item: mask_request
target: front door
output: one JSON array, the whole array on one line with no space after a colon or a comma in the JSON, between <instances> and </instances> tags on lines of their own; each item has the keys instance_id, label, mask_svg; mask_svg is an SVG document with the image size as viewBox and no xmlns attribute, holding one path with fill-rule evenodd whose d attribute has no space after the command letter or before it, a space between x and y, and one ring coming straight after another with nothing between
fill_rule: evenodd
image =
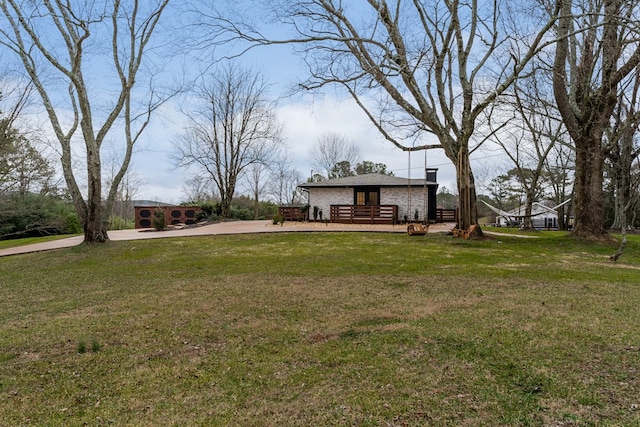
<instances>
[{"instance_id":1,"label":"front door","mask_svg":"<svg viewBox=\"0 0 640 427\"><path fill-rule=\"evenodd\" d=\"M375 206L380 205L380 187L363 187L361 188L355 188L354 195L354 205L364 205Z\"/></svg>"}]
</instances>

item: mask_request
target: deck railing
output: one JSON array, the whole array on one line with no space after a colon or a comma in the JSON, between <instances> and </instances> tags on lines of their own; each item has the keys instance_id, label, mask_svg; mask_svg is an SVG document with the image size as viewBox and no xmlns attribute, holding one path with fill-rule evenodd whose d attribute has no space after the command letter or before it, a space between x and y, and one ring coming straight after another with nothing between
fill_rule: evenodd
<instances>
[{"instance_id":1,"label":"deck railing","mask_svg":"<svg viewBox=\"0 0 640 427\"><path fill-rule=\"evenodd\" d=\"M296 206L280 206L279 209L279 215L283 217L287 221L306 221L308 212L307 211L303 211L302 207Z\"/></svg>"},{"instance_id":2,"label":"deck railing","mask_svg":"<svg viewBox=\"0 0 640 427\"><path fill-rule=\"evenodd\" d=\"M458 209L442 209L438 208L440 209L436 209L436 223L458 223Z\"/></svg>"},{"instance_id":3,"label":"deck railing","mask_svg":"<svg viewBox=\"0 0 640 427\"><path fill-rule=\"evenodd\" d=\"M398 209L397 205L330 205L330 221L334 223L361 224L395 224L397 221Z\"/></svg>"}]
</instances>

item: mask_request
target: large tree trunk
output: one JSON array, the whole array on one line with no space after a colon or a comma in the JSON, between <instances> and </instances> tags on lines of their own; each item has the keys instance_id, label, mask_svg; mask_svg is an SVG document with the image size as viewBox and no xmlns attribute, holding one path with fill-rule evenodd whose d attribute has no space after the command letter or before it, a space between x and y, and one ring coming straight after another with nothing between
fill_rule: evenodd
<instances>
[{"instance_id":1,"label":"large tree trunk","mask_svg":"<svg viewBox=\"0 0 640 427\"><path fill-rule=\"evenodd\" d=\"M604 154L599 140L595 141L591 138L575 139L576 149L576 166L574 191L575 211L573 235L576 237L590 240L608 238L608 234L605 229L603 221L604 215L604 201L603 178Z\"/></svg>"},{"instance_id":2,"label":"large tree trunk","mask_svg":"<svg viewBox=\"0 0 640 427\"><path fill-rule=\"evenodd\" d=\"M86 221L83 225L84 231L84 242L89 243L100 243L108 241L107 226L107 221L103 220L104 214L102 206L95 208L95 207L90 211ZM90 201L89 206L91 207L92 203Z\"/></svg>"},{"instance_id":3,"label":"large tree trunk","mask_svg":"<svg viewBox=\"0 0 640 427\"><path fill-rule=\"evenodd\" d=\"M456 170L460 209L459 210L458 229L468 230L473 225L477 225L477 202L475 184L473 173L471 168L468 150L465 145L459 149L456 163ZM476 234L481 234L480 228L476 227Z\"/></svg>"},{"instance_id":4,"label":"large tree trunk","mask_svg":"<svg viewBox=\"0 0 640 427\"><path fill-rule=\"evenodd\" d=\"M105 209L102 198L101 162L98 149L96 147L94 153L91 149L87 156L88 192L86 206L85 220L83 223L84 237L84 241L88 243L101 243L108 240L108 235L107 231L108 225Z\"/></svg>"},{"instance_id":5,"label":"large tree trunk","mask_svg":"<svg viewBox=\"0 0 640 427\"><path fill-rule=\"evenodd\" d=\"M613 184L615 210L614 221L610 228L613 230L621 230L624 228L623 221L623 216L628 220L628 211L633 206L632 199L633 195L632 190L632 185L633 164L637 155L633 149L633 142L634 132L633 128L627 127L621 134L615 147L609 153L609 157L611 164L611 180Z\"/></svg>"},{"instance_id":6,"label":"large tree trunk","mask_svg":"<svg viewBox=\"0 0 640 427\"><path fill-rule=\"evenodd\" d=\"M231 200L225 197L222 197L220 201L220 216L223 218L229 218L231 213Z\"/></svg>"},{"instance_id":7,"label":"large tree trunk","mask_svg":"<svg viewBox=\"0 0 640 427\"><path fill-rule=\"evenodd\" d=\"M533 195L531 191L528 191L526 195L524 216L522 225L522 229L530 231L536 230L533 224L533 220L532 216L533 208Z\"/></svg>"}]
</instances>

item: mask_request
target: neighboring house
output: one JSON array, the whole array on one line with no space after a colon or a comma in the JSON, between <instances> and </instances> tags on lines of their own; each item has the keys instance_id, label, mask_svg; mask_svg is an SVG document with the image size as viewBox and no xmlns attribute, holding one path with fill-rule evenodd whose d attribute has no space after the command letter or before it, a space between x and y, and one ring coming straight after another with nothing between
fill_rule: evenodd
<instances>
[{"instance_id":1,"label":"neighboring house","mask_svg":"<svg viewBox=\"0 0 640 427\"><path fill-rule=\"evenodd\" d=\"M556 212L552 212L549 208L545 207L538 203L534 203L532 207L531 217L533 227L536 229L558 229L558 216ZM501 227L516 226L520 226L522 222L522 218L525 214L525 207L521 206L510 211L506 212L504 216L500 215L496 216L496 225Z\"/></svg>"},{"instance_id":2,"label":"neighboring house","mask_svg":"<svg viewBox=\"0 0 640 427\"><path fill-rule=\"evenodd\" d=\"M300 184L298 187L308 192L309 220L313 219L313 210L316 205L323 214L322 219L327 219L332 222L347 223L372 223L377 224L405 222L405 217L410 221L414 221L417 210L417 221L436 222L437 169L427 169L427 179L410 179L380 174L368 174Z\"/></svg>"}]
</instances>

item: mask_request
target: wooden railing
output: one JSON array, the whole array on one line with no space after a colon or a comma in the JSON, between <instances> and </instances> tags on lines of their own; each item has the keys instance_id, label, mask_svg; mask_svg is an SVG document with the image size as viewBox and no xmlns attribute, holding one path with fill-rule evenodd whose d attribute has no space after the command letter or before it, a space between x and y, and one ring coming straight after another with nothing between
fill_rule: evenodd
<instances>
[{"instance_id":1,"label":"wooden railing","mask_svg":"<svg viewBox=\"0 0 640 427\"><path fill-rule=\"evenodd\" d=\"M440 209L436 209L436 223L458 223L458 209L442 209L438 208Z\"/></svg>"},{"instance_id":2,"label":"wooden railing","mask_svg":"<svg viewBox=\"0 0 640 427\"><path fill-rule=\"evenodd\" d=\"M280 206L279 209L279 215L283 217L287 221L307 221L307 211L303 212L302 207L294 206Z\"/></svg>"},{"instance_id":3,"label":"wooden railing","mask_svg":"<svg viewBox=\"0 0 640 427\"><path fill-rule=\"evenodd\" d=\"M330 205L330 221L334 223L363 224L395 224L397 221L398 209L398 205L377 205L373 206L361 205Z\"/></svg>"}]
</instances>

